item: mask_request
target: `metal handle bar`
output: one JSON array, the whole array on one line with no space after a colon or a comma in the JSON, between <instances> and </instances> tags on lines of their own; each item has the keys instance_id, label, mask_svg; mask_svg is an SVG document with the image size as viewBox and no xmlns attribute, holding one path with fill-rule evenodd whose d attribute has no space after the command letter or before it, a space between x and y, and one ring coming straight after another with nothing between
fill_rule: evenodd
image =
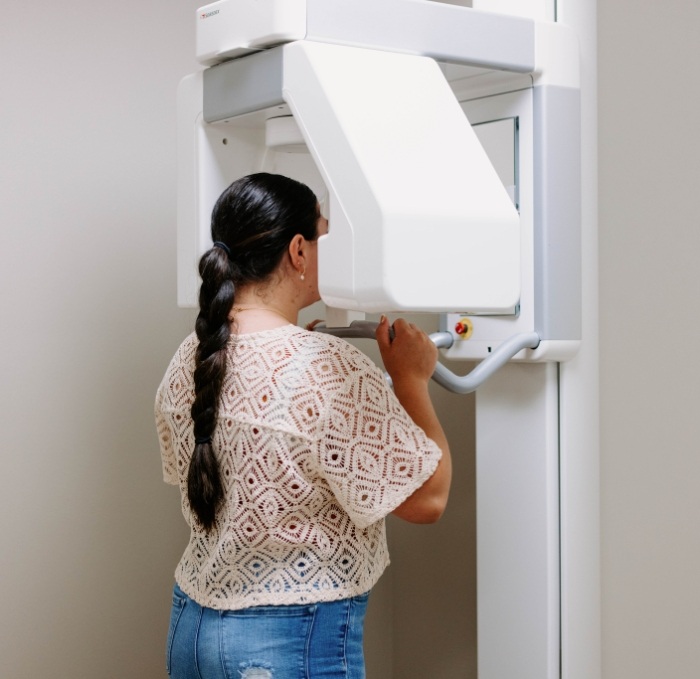
<instances>
[{"instance_id":1,"label":"metal handle bar","mask_svg":"<svg viewBox=\"0 0 700 679\"><path fill-rule=\"evenodd\" d=\"M527 348L534 349L540 344L540 337L536 332L517 334L509 338L502 343L465 376L458 376L438 362L431 378L452 393L465 394L473 392L520 351ZM328 328L323 324L317 325L313 330L345 338L367 338L374 339L378 323L369 321L354 321L347 327L338 327ZM447 332L438 332L428 335L438 348L449 348L454 342L453 336Z\"/></svg>"}]
</instances>

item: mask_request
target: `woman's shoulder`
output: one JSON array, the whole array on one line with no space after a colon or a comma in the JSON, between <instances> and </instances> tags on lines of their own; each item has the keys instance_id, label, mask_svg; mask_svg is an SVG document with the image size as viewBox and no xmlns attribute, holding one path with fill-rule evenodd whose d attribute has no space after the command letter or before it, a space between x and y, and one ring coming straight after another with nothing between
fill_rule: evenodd
<instances>
[{"instance_id":1,"label":"woman's shoulder","mask_svg":"<svg viewBox=\"0 0 700 679\"><path fill-rule=\"evenodd\" d=\"M195 360L195 355L198 347L199 341L195 332L193 331L182 341L175 354L170 365L176 364L185 365L193 364Z\"/></svg>"},{"instance_id":2,"label":"woman's shoulder","mask_svg":"<svg viewBox=\"0 0 700 679\"><path fill-rule=\"evenodd\" d=\"M354 394L361 390L369 388L380 391L389 386L382 370L370 357L353 344L342 338L320 332L310 333L313 337L308 340L316 346L318 359L315 364L315 372L321 372L327 376L331 374L335 377L333 381L334 391L345 394L350 393Z\"/></svg>"},{"instance_id":3,"label":"woman's shoulder","mask_svg":"<svg viewBox=\"0 0 700 679\"><path fill-rule=\"evenodd\" d=\"M344 339L319 331L312 331L296 325L287 325L277 328L239 335L234 334L231 338L234 346L249 348L253 345L263 347L271 347L277 345L289 345L303 352L332 352L341 355L348 355L363 354Z\"/></svg>"},{"instance_id":4,"label":"woman's shoulder","mask_svg":"<svg viewBox=\"0 0 700 679\"><path fill-rule=\"evenodd\" d=\"M320 358L324 358L330 361L334 361L353 370L359 369L376 368L376 366L366 354L343 338L319 331L302 330L299 338L301 343Z\"/></svg>"},{"instance_id":5,"label":"woman's shoulder","mask_svg":"<svg viewBox=\"0 0 700 679\"><path fill-rule=\"evenodd\" d=\"M192 332L181 343L175 352L166 371L165 377L168 378L175 374L185 376L189 376L193 373L195 364L197 350L199 342L196 333Z\"/></svg>"},{"instance_id":6,"label":"woman's shoulder","mask_svg":"<svg viewBox=\"0 0 700 679\"><path fill-rule=\"evenodd\" d=\"M352 377L369 372L382 374L378 367L368 356L355 346L344 339L323 332L313 331L294 325L290 325L275 329L241 335L231 335L229 347L231 364L234 365L242 360L255 360L254 356L260 351L284 362L291 361L299 371L310 370L315 374L324 375L331 373L336 377ZM175 353L166 372L166 377L176 374L182 379L189 381L194 370L196 354L199 343L197 333L193 332L184 339Z\"/></svg>"},{"instance_id":7,"label":"woman's shoulder","mask_svg":"<svg viewBox=\"0 0 700 679\"><path fill-rule=\"evenodd\" d=\"M318 377L333 375L336 379L370 371L379 370L372 360L359 349L344 339L319 331L311 331L298 326L289 325L274 332L264 332L249 336L241 335L233 343L237 351L247 352L251 347L249 340L253 339L258 348L290 364L294 364L296 370Z\"/></svg>"},{"instance_id":8,"label":"woman's shoulder","mask_svg":"<svg viewBox=\"0 0 700 679\"><path fill-rule=\"evenodd\" d=\"M171 360L165 372L157 393L157 401L161 410L176 410L187 405L183 400L192 387L195 358L198 342L196 334L191 332L181 343Z\"/></svg>"}]
</instances>

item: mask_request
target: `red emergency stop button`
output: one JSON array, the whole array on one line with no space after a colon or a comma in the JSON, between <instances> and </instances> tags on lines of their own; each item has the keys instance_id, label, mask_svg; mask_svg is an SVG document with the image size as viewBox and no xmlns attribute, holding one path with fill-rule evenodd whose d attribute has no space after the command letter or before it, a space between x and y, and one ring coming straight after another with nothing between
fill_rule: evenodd
<instances>
[{"instance_id":1,"label":"red emergency stop button","mask_svg":"<svg viewBox=\"0 0 700 679\"><path fill-rule=\"evenodd\" d=\"M454 330L456 335L461 339L469 339L473 332L473 325L471 320L467 317L462 317L455 325Z\"/></svg>"}]
</instances>

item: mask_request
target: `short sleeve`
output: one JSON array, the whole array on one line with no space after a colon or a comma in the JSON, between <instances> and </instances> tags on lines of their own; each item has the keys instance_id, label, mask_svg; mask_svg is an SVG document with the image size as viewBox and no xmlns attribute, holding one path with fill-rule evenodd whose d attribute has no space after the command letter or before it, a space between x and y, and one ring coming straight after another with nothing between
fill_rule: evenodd
<instances>
[{"instance_id":1,"label":"short sleeve","mask_svg":"<svg viewBox=\"0 0 700 679\"><path fill-rule=\"evenodd\" d=\"M192 423L189 414L194 396L193 385L194 358L197 346L196 335L191 334L182 343L170 363L156 394L155 407L155 417L161 455L164 482L174 485L179 485L178 461L182 455L183 444L192 440Z\"/></svg>"},{"instance_id":2,"label":"short sleeve","mask_svg":"<svg viewBox=\"0 0 700 679\"><path fill-rule=\"evenodd\" d=\"M342 389L335 393L330 401L320 449L320 464L321 474L330 486L338 501L358 527L364 528L385 517L400 505L434 473L442 454L441 450L412 420L393 393L381 371L360 351L354 361L354 368L348 375Z\"/></svg>"},{"instance_id":3,"label":"short sleeve","mask_svg":"<svg viewBox=\"0 0 700 679\"><path fill-rule=\"evenodd\" d=\"M157 390L155 405L155 415L157 432L159 441L163 473L163 480L167 483L174 485L178 485L179 481L177 471L177 467L173 443L173 439L167 416L163 408L164 397L167 386L167 375Z\"/></svg>"}]
</instances>

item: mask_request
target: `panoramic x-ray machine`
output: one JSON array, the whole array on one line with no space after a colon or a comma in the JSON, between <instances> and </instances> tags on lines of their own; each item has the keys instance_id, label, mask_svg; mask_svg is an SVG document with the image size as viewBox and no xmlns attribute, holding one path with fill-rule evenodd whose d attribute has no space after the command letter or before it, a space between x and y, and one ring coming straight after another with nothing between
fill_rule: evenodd
<instances>
[{"instance_id":1,"label":"panoramic x-ray machine","mask_svg":"<svg viewBox=\"0 0 700 679\"><path fill-rule=\"evenodd\" d=\"M366 312L419 311L441 313L441 331L432 335L447 357L481 361L467 377L458 377L440 365L434 378L449 390L464 393L477 389L478 658L480 679L550 679L562 676L558 364L576 355L581 340L580 125L579 58L576 38L562 25L424 0L221 0L197 10L197 58L207 68L184 79L179 89L178 300L184 307L197 305L197 260L210 245L210 210L221 191L236 178L255 171L273 171L302 180L316 192L330 221L329 235L319 238L319 288L328 309L325 330L352 337L371 336L373 326L363 320ZM512 358L520 369L498 370Z\"/></svg>"}]
</instances>

